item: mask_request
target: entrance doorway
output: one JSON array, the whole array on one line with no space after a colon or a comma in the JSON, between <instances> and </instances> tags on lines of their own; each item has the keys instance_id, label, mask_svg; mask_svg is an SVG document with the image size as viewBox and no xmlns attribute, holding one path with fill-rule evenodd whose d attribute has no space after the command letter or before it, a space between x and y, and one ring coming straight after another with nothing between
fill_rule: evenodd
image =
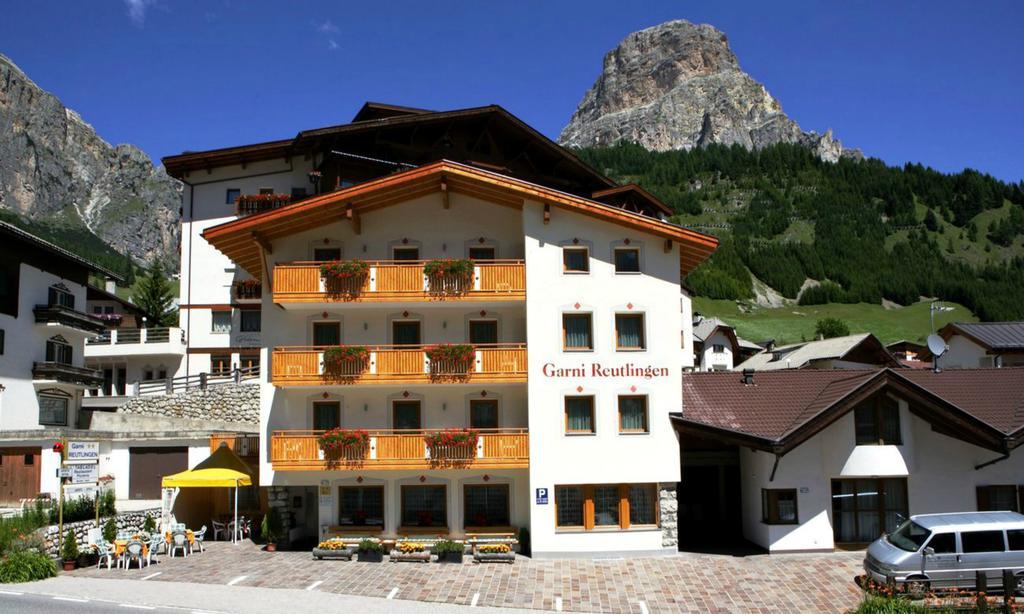
<instances>
[{"instance_id":1,"label":"entrance doorway","mask_svg":"<svg viewBox=\"0 0 1024 614\"><path fill-rule=\"evenodd\" d=\"M18 505L22 499L29 499L37 497L40 492L40 464L41 450L38 446L34 448L6 448L0 449L0 503L7 505Z\"/></svg>"},{"instance_id":2,"label":"entrance doorway","mask_svg":"<svg viewBox=\"0 0 1024 614\"><path fill-rule=\"evenodd\" d=\"M682 434L680 438L682 471L682 480L677 489L678 503L678 533L680 550L731 549L745 545L742 528L739 458L739 448Z\"/></svg>"}]
</instances>

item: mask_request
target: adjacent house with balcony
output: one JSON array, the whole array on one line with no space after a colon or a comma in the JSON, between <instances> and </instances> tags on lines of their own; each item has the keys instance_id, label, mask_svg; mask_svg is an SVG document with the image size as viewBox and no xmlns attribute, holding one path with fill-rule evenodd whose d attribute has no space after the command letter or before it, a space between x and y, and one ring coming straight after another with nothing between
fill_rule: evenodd
<instances>
[{"instance_id":1,"label":"adjacent house with balcony","mask_svg":"<svg viewBox=\"0 0 1024 614\"><path fill-rule=\"evenodd\" d=\"M255 361L261 368L260 483L271 491L270 503L283 508L293 536L366 535L510 534L530 528L533 554L675 551L675 489L679 478L678 441L668 415L681 407L681 371L692 364L692 348L679 348L690 337L690 305L679 281L716 249L716 239L667 223L668 207L635 186L617 185L498 106L440 112L367 103L349 124L301 132L294 139L166 157L167 171L185 182L182 260L182 325L189 339L186 371L216 367L219 361Z\"/></svg>"},{"instance_id":2,"label":"adjacent house with balcony","mask_svg":"<svg viewBox=\"0 0 1024 614\"><path fill-rule=\"evenodd\" d=\"M735 365L762 351L762 347L738 336L732 326L715 317L706 317L695 313L693 321L693 337L694 371L709 371L732 370Z\"/></svg>"}]
</instances>

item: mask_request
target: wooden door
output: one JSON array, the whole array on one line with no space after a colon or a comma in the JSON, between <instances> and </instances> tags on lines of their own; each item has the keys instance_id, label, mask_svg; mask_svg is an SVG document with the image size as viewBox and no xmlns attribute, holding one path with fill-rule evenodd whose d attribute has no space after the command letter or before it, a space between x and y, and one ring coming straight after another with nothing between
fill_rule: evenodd
<instances>
[{"instance_id":1,"label":"wooden door","mask_svg":"<svg viewBox=\"0 0 1024 614\"><path fill-rule=\"evenodd\" d=\"M41 452L40 448L0 448L0 503L7 504L17 504L22 499L29 499L37 497L40 491L40 464Z\"/></svg>"},{"instance_id":2,"label":"wooden door","mask_svg":"<svg viewBox=\"0 0 1024 614\"><path fill-rule=\"evenodd\" d=\"M188 469L188 447L131 447L130 451L129 490L129 499L161 499L161 484L163 476L180 472Z\"/></svg>"}]
</instances>

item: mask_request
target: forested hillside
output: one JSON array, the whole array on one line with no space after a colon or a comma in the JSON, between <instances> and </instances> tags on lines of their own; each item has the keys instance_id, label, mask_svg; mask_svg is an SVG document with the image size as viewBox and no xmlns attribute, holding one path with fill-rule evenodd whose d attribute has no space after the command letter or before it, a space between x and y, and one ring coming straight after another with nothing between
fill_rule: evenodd
<instances>
[{"instance_id":1,"label":"forested hillside","mask_svg":"<svg viewBox=\"0 0 1024 614\"><path fill-rule=\"evenodd\" d=\"M675 222L721 237L723 243L717 253L687 279L700 296L718 299L744 299L754 297L754 275L786 297L805 305L829 303L880 303L885 299L905 306L928 296L963 304L984 320L1024 319L1024 183L1009 184L972 170L947 175L914 163L895 168L875 159L824 162L803 145L777 144L757 151L716 145L684 151L652 152L632 143L609 147L578 150L581 157L616 180L638 182L676 210Z\"/></svg>"}]
</instances>

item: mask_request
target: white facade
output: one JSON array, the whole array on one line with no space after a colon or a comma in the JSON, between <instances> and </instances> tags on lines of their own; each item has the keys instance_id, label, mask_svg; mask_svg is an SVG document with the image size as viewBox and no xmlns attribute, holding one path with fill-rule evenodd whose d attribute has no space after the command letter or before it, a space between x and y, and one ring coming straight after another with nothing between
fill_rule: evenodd
<instances>
[{"instance_id":1,"label":"white facade","mask_svg":"<svg viewBox=\"0 0 1024 614\"><path fill-rule=\"evenodd\" d=\"M733 370L734 360L732 341L723 331L717 330L704 341L703 348L699 355L699 371Z\"/></svg>"}]
</instances>

